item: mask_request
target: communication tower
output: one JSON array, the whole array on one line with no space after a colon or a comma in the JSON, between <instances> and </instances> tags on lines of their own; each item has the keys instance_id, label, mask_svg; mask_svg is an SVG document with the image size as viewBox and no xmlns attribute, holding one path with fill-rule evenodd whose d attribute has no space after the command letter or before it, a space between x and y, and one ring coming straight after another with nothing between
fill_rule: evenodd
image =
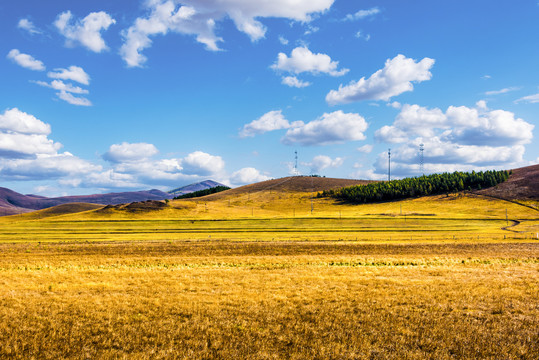
<instances>
[{"instance_id":1,"label":"communication tower","mask_svg":"<svg viewBox=\"0 0 539 360\"><path fill-rule=\"evenodd\" d=\"M388 181L391 181L391 148L389 148L388 151Z\"/></svg>"},{"instance_id":2,"label":"communication tower","mask_svg":"<svg viewBox=\"0 0 539 360\"><path fill-rule=\"evenodd\" d=\"M423 176L424 174L424 145L422 142L419 146L419 150L420 154L419 159L420 171Z\"/></svg>"},{"instance_id":3,"label":"communication tower","mask_svg":"<svg viewBox=\"0 0 539 360\"><path fill-rule=\"evenodd\" d=\"M296 149L295 153L295 157L294 174L295 176L299 176L298 165L298 153Z\"/></svg>"}]
</instances>

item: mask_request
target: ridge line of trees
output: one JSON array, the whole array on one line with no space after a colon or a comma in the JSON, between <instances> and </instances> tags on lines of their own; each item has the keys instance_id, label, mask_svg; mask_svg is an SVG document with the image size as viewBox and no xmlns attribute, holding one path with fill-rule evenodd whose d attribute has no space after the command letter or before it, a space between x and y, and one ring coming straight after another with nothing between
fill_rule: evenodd
<instances>
[{"instance_id":1,"label":"ridge line of trees","mask_svg":"<svg viewBox=\"0 0 539 360\"><path fill-rule=\"evenodd\" d=\"M231 187L223 186L215 186L217 187L207 188L209 189L200 190L185 194L177 196L173 198L174 200L178 199L182 199L200 197L220 192L231 189L229 188Z\"/></svg>"},{"instance_id":2,"label":"ridge line of trees","mask_svg":"<svg viewBox=\"0 0 539 360\"><path fill-rule=\"evenodd\" d=\"M425 175L418 177L359 185L331 190L326 190L316 195L319 197L332 197L348 203L366 203L390 201L414 197L442 194L467 190L480 190L486 188L495 186L507 180L511 172L505 170L501 171L490 170L492 171L468 172L460 172Z\"/></svg>"}]
</instances>

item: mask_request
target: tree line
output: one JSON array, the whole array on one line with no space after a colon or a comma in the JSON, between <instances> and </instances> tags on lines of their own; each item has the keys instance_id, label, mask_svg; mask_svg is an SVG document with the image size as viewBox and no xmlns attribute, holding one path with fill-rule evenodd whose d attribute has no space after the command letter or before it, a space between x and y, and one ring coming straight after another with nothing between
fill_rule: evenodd
<instances>
[{"instance_id":1,"label":"tree line","mask_svg":"<svg viewBox=\"0 0 539 360\"><path fill-rule=\"evenodd\" d=\"M460 172L425 175L418 177L359 185L333 190L326 190L318 194L318 197L332 197L350 203L367 203L388 201L416 197L449 193L467 190L479 190L485 188L492 187L507 180L511 172L507 171L493 171L470 172Z\"/></svg>"},{"instance_id":2,"label":"tree line","mask_svg":"<svg viewBox=\"0 0 539 360\"><path fill-rule=\"evenodd\" d=\"M223 186L218 186L214 187L185 194L174 197L175 201L177 199L182 199L200 197L220 192L231 189L229 188L231 187Z\"/></svg>"}]
</instances>

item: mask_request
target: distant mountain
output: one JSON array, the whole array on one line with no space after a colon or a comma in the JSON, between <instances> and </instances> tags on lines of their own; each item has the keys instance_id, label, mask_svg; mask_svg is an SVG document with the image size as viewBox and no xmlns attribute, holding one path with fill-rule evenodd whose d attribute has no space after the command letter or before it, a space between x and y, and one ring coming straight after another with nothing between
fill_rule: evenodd
<instances>
[{"instance_id":1,"label":"distant mountain","mask_svg":"<svg viewBox=\"0 0 539 360\"><path fill-rule=\"evenodd\" d=\"M170 194L174 196L184 195L185 194L207 189L219 186L225 186L225 185L215 181L211 180L206 180L204 181L188 185L181 187L168 191L168 194Z\"/></svg>"},{"instance_id":2,"label":"distant mountain","mask_svg":"<svg viewBox=\"0 0 539 360\"><path fill-rule=\"evenodd\" d=\"M9 189L0 187L0 216L5 215L9 215L44 209L58 205L70 203L87 203L107 205L113 205L150 200L157 200L172 199L174 196L156 189L144 191L126 192L88 195L59 197L53 198L49 198L33 195L24 195L13 191Z\"/></svg>"}]
</instances>

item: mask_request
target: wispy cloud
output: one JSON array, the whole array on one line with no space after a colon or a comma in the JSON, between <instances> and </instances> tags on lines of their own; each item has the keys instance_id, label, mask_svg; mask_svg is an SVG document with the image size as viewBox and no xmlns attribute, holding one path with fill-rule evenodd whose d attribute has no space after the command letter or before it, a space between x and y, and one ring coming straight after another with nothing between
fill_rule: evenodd
<instances>
[{"instance_id":1,"label":"wispy cloud","mask_svg":"<svg viewBox=\"0 0 539 360\"><path fill-rule=\"evenodd\" d=\"M535 94L533 94L531 95L525 96L516 100L515 99L515 103L523 102L530 103L539 103L539 93Z\"/></svg>"},{"instance_id":2,"label":"wispy cloud","mask_svg":"<svg viewBox=\"0 0 539 360\"><path fill-rule=\"evenodd\" d=\"M17 27L26 31L31 35L41 34L44 32L43 31L36 27L31 20L25 18L21 19L20 19L17 25Z\"/></svg>"},{"instance_id":3,"label":"wispy cloud","mask_svg":"<svg viewBox=\"0 0 539 360\"><path fill-rule=\"evenodd\" d=\"M26 54L22 53L17 49L13 49L8 53L7 58L11 60L20 66L31 70L38 71L44 71L46 68L43 62L35 59L33 56Z\"/></svg>"},{"instance_id":4,"label":"wispy cloud","mask_svg":"<svg viewBox=\"0 0 539 360\"><path fill-rule=\"evenodd\" d=\"M499 90L489 91L485 92L485 95L489 96L503 94L518 90L522 89L519 87L507 87L509 88L504 88Z\"/></svg>"},{"instance_id":5,"label":"wispy cloud","mask_svg":"<svg viewBox=\"0 0 539 360\"><path fill-rule=\"evenodd\" d=\"M351 21L356 20L361 20L367 18L372 17L380 13L381 11L378 7L374 7L369 9L364 10L360 10L353 14L347 14L345 18L343 20Z\"/></svg>"}]
</instances>

